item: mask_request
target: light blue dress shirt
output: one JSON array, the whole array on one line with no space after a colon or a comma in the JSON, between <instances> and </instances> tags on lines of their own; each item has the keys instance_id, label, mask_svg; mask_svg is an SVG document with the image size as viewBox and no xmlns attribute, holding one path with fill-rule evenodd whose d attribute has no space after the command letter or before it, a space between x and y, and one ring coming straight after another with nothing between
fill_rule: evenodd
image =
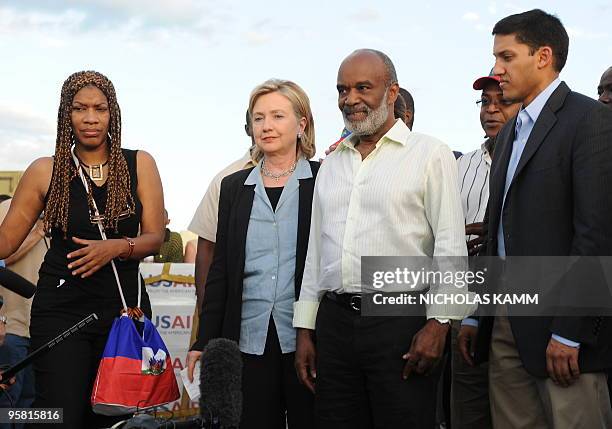
<instances>
[{"instance_id":1,"label":"light blue dress shirt","mask_svg":"<svg viewBox=\"0 0 612 429\"><path fill-rule=\"evenodd\" d=\"M309 162L299 157L296 168L285 185L275 211L273 209L265 189L261 174L261 162L253 169L245 181L245 185L255 185L255 193L248 228L246 240L242 303L242 314L239 347L243 353L260 355L264 353L270 317L274 320L282 353L295 352L296 332L292 326L293 312L293 305L295 301L295 270L299 204L299 179L312 178L312 173Z\"/></svg>"},{"instance_id":2,"label":"light blue dress shirt","mask_svg":"<svg viewBox=\"0 0 612 429\"><path fill-rule=\"evenodd\" d=\"M515 130L515 138L513 142L512 151L508 165L504 190L501 212L503 214L505 199L523 152L532 130L543 108L550 97L560 84L561 80L558 77L545 89L526 107L521 109L518 115ZM498 254L502 257L506 257L502 217L501 215L497 233L498 245Z\"/></svg>"},{"instance_id":3,"label":"light blue dress shirt","mask_svg":"<svg viewBox=\"0 0 612 429\"><path fill-rule=\"evenodd\" d=\"M515 138L513 142L512 151L508 164L501 211L502 215L506 196L515 174L518 165L530 135L537 120L548 99L562 82L558 77L545 89L526 107L521 109L517 117L515 129ZM503 259L506 255L502 217L501 215L497 233L498 245L498 253ZM552 333L552 338L566 345L573 347L579 347L580 343L575 342ZM463 325L478 326L477 320L467 318L462 323Z\"/></svg>"}]
</instances>

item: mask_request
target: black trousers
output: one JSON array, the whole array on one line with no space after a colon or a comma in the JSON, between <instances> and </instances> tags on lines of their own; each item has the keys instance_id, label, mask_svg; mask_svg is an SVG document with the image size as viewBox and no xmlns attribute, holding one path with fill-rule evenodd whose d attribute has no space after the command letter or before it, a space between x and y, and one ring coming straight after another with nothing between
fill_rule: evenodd
<instances>
[{"instance_id":1,"label":"black trousers","mask_svg":"<svg viewBox=\"0 0 612 429\"><path fill-rule=\"evenodd\" d=\"M299 382L294 365L295 353L282 354L275 325L271 317L269 325L265 349L262 356L243 353L243 372L242 383L243 405L240 429L286 429L314 429L314 398L310 391Z\"/></svg>"},{"instance_id":2,"label":"black trousers","mask_svg":"<svg viewBox=\"0 0 612 429\"><path fill-rule=\"evenodd\" d=\"M406 428L433 429L435 424L436 392L440 373L439 366L432 374L425 376L413 373L406 381L401 378L405 361L401 358L409 349L414 335L426 322L425 317L364 317L324 297L319 307L316 324L317 372L315 406L318 429L388 428L393 429Z\"/></svg>"},{"instance_id":3,"label":"black trousers","mask_svg":"<svg viewBox=\"0 0 612 429\"><path fill-rule=\"evenodd\" d=\"M31 407L50 408L63 408L63 424L53 424L52 428L73 429L86 429L106 428L130 416L111 417L94 414L91 405L91 395L94 382L105 345L114 319L118 316L121 305L118 294L106 300L95 299L72 287L69 280L59 289L57 277L41 274L33 302L30 322L31 350L35 350L90 314L95 312L99 319L58 344L47 353L33 362L35 378L35 400ZM151 318L151 308L148 296L143 285L142 307L147 317ZM135 306L136 296L126 296L128 306ZM49 428L49 424L31 425L26 428ZM92 287L99 286L95 282Z\"/></svg>"},{"instance_id":4,"label":"black trousers","mask_svg":"<svg viewBox=\"0 0 612 429\"><path fill-rule=\"evenodd\" d=\"M94 381L109 332L112 319L95 322L80 332L69 337L33 363L35 378L36 395L32 408L63 408L63 424L53 424L52 428L73 429L85 429L106 428L130 416L111 417L98 415L93 413L90 400ZM40 328L38 322L32 332L32 349L37 348L72 325L74 321L63 318L49 318L44 319L45 329ZM26 428L48 428L48 424L37 425L31 424Z\"/></svg>"}]
</instances>

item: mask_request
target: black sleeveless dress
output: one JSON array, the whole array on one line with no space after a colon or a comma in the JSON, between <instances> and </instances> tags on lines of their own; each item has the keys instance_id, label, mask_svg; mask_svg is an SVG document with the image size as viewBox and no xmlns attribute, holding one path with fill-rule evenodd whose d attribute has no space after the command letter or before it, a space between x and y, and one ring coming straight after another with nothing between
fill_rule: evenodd
<instances>
[{"instance_id":1,"label":"black sleeveless dress","mask_svg":"<svg viewBox=\"0 0 612 429\"><path fill-rule=\"evenodd\" d=\"M46 255L39 272L39 280L32 306L30 329L34 348L60 333L62 327L67 328L95 311L101 321L90 326L98 332L108 332L114 318L118 316L122 305L112 267L110 263L89 277L84 279L79 276L73 276L67 267L68 263L67 254L81 247L72 241L72 236L89 240L102 240L97 224L91 222L87 199L87 194L79 175L70 182L70 204L66 240L62 231L56 227L52 231L51 245ZM136 192L138 183L136 157L137 151L123 149L130 175L131 191L135 204L135 213L128 218L119 220L117 233L112 229L106 231L108 239L138 236L142 211L142 205ZM152 317L149 299L138 271L139 261L135 260L121 261L114 259L128 307L136 306L138 287L142 290L141 306L147 316ZM93 186L92 192L100 213L104 213L107 195L106 183L102 186Z\"/></svg>"}]
</instances>

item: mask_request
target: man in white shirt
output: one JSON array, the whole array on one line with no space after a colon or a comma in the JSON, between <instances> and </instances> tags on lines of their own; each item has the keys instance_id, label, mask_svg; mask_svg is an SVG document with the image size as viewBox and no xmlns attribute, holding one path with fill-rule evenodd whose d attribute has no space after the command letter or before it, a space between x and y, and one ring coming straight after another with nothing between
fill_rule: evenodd
<instances>
[{"instance_id":1,"label":"man in white shirt","mask_svg":"<svg viewBox=\"0 0 612 429\"><path fill-rule=\"evenodd\" d=\"M294 325L298 330L296 365L301 381L315 392L318 428L434 427L436 389L439 372L436 366L443 354L450 318L460 319L474 310L470 306L432 305L426 307L427 317L361 317L361 256L466 256L463 216L458 190L456 162L450 149L437 139L411 131L403 122L393 118L393 105L399 90L395 69L390 59L381 52L367 49L356 51L344 60L338 72L337 90L346 128L352 132L323 163L315 186L308 253L300 298L295 304Z\"/></svg>"},{"instance_id":2,"label":"man in white shirt","mask_svg":"<svg viewBox=\"0 0 612 429\"><path fill-rule=\"evenodd\" d=\"M197 300L197 310L201 307L204 291L204 287L209 269L212 261L216 239L218 210L220 187L222 179L227 176L240 170L255 166L256 162L251 158L251 149L249 149L241 158L231 163L217 174L211 181L207 190L198 207L188 228L192 232L198 235L198 239L195 268L195 276ZM251 137L251 125L249 115L247 110L246 116L245 131L248 136ZM195 327L195 332L197 332L197 327Z\"/></svg>"}]
</instances>

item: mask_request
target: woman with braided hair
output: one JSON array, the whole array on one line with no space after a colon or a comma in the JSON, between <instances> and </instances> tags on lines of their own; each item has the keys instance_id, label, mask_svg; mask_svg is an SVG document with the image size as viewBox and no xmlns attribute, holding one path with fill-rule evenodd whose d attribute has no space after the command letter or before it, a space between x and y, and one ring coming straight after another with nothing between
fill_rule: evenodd
<instances>
[{"instance_id":1,"label":"woman with braided hair","mask_svg":"<svg viewBox=\"0 0 612 429\"><path fill-rule=\"evenodd\" d=\"M142 294L141 308L150 318L151 312L149 300L138 272L140 258L157 253L164 237L162 184L154 159L147 152L121 149L121 116L113 85L104 75L90 70L73 74L64 82L59 106L55 155L34 161L25 172L19 184L9 211L0 228L0 259L6 258L16 250L41 214L46 229L52 236L50 248L41 267L37 291L32 304L30 332L32 349L37 348L94 311L100 319L67 339L34 363L36 397L33 407L61 407L64 411L62 427L76 429L106 427L119 419L94 415L90 405L92 386L110 327L122 306L110 261L114 259L128 307L136 307L139 287ZM102 241L98 227L98 219L102 223L108 239ZM80 170L88 185L86 190L80 176Z\"/></svg>"}]
</instances>

